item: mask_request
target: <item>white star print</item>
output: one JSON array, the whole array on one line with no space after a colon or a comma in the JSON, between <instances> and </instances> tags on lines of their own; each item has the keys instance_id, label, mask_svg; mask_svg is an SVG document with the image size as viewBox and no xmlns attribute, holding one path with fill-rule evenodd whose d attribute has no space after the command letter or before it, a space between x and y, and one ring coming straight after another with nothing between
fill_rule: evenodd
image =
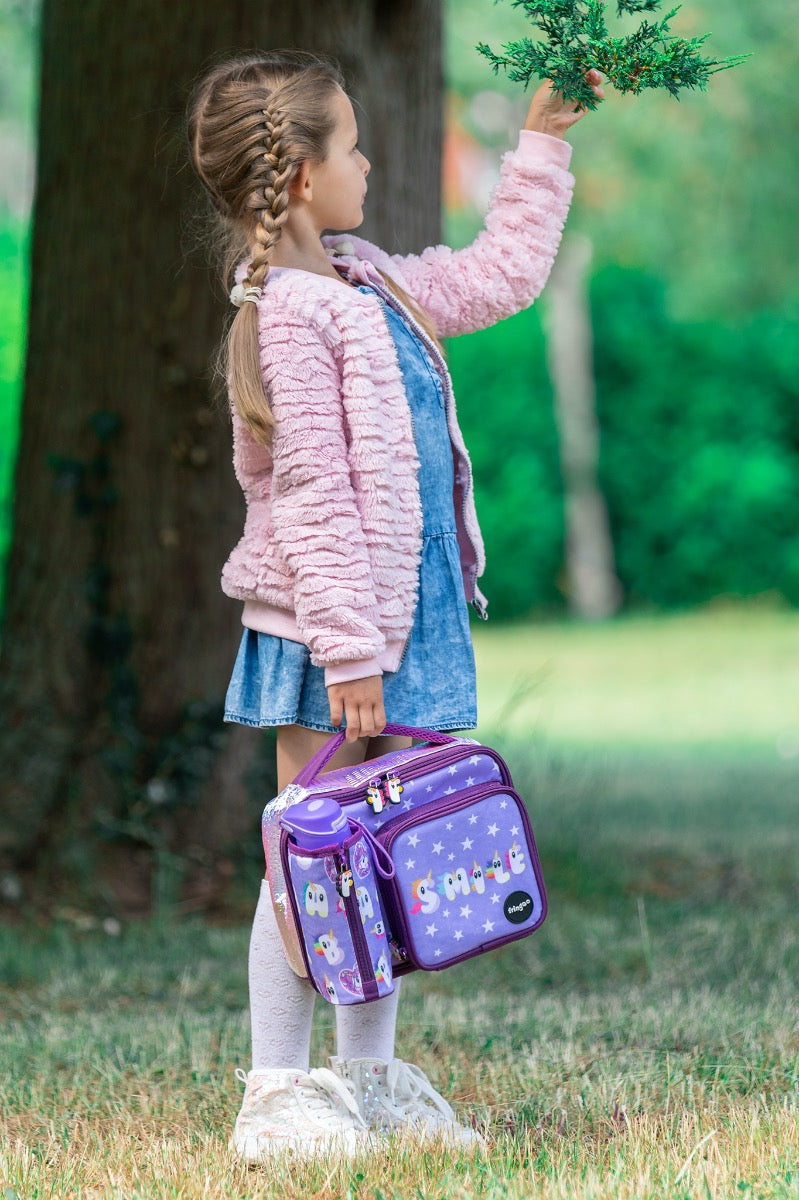
<instances>
[{"instance_id":1,"label":"white star print","mask_svg":"<svg viewBox=\"0 0 799 1200\"><path fill-rule=\"evenodd\" d=\"M440 956L442 952L440 948L435 949L435 957L439 957Z\"/></svg>"},{"instance_id":2,"label":"white star print","mask_svg":"<svg viewBox=\"0 0 799 1200\"><path fill-rule=\"evenodd\" d=\"M432 792L433 788L432 785L428 785L426 788L426 792L428 793Z\"/></svg>"},{"instance_id":3,"label":"white star print","mask_svg":"<svg viewBox=\"0 0 799 1200\"><path fill-rule=\"evenodd\" d=\"M460 915L466 919L468 919L472 911L469 905L467 905L460 907Z\"/></svg>"},{"instance_id":4,"label":"white star print","mask_svg":"<svg viewBox=\"0 0 799 1200\"><path fill-rule=\"evenodd\" d=\"M519 832L519 826L515 825L511 827L510 832L512 836L516 836Z\"/></svg>"},{"instance_id":5,"label":"white star print","mask_svg":"<svg viewBox=\"0 0 799 1200\"><path fill-rule=\"evenodd\" d=\"M415 860L408 858L405 863L406 869L410 870L414 869L415 865Z\"/></svg>"},{"instance_id":6,"label":"white star print","mask_svg":"<svg viewBox=\"0 0 799 1200\"><path fill-rule=\"evenodd\" d=\"M419 840L419 836L414 833L408 836L408 844L415 848L418 844Z\"/></svg>"},{"instance_id":7,"label":"white star print","mask_svg":"<svg viewBox=\"0 0 799 1200\"><path fill-rule=\"evenodd\" d=\"M500 895L496 892L492 894L491 898L491 902L494 903L498 903L500 900Z\"/></svg>"},{"instance_id":8,"label":"white star print","mask_svg":"<svg viewBox=\"0 0 799 1200\"><path fill-rule=\"evenodd\" d=\"M463 934L461 930L457 930L454 934L454 939L457 940L461 940L463 936Z\"/></svg>"},{"instance_id":9,"label":"white star print","mask_svg":"<svg viewBox=\"0 0 799 1200\"><path fill-rule=\"evenodd\" d=\"M474 779L475 778L471 776L467 778L466 783L467 786L473 786L475 781Z\"/></svg>"},{"instance_id":10,"label":"white star print","mask_svg":"<svg viewBox=\"0 0 799 1200\"><path fill-rule=\"evenodd\" d=\"M403 807L407 812L411 808L413 803L411 799L408 799L403 802Z\"/></svg>"},{"instance_id":11,"label":"white star print","mask_svg":"<svg viewBox=\"0 0 799 1200\"><path fill-rule=\"evenodd\" d=\"M455 789L450 786L444 791L444 795L449 795L453 794Z\"/></svg>"},{"instance_id":12,"label":"white star print","mask_svg":"<svg viewBox=\"0 0 799 1200\"><path fill-rule=\"evenodd\" d=\"M478 817L476 813L473 813L469 818L469 825L473 825L477 823Z\"/></svg>"},{"instance_id":13,"label":"white star print","mask_svg":"<svg viewBox=\"0 0 799 1200\"><path fill-rule=\"evenodd\" d=\"M451 822L447 822L445 827L447 831L451 831L453 826Z\"/></svg>"},{"instance_id":14,"label":"white star print","mask_svg":"<svg viewBox=\"0 0 799 1200\"><path fill-rule=\"evenodd\" d=\"M450 853L447 858L448 861L453 861L455 856L454 857L454 853Z\"/></svg>"},{"instance_id":15,"label":"white star print","mask_svg":"<svg viewBox=\"0 0 799 1200\"><path fill-rule=\"evenodd\" d=\"M378 819L375 824L375 828L378 829L385 823L382 819Z\"/></svg>"},{"instance_id":16,"label":"white star print","mask_svg":"<svg viewBox=\"0 0 799 1200\"><path fill-rule=\"evenodd\" d=\"M500 807L503 809L507 808L507 800L503 799L500 803Z\"/></svg>"},{"instance_id":17,"label":"white star print","mask_svg":"<svg viewBox=\"0 0 799 1200\"><path fill-rule=\"evenodd\" d=\"M469 764L475 765L479 763L480 759L479 755L474 755L469 758Z\"/></svg>"},{"instance_id":18,"label":"white star print","mask_svg":"<svg viewBox=\"0 0 799 1200\"><path fill-rule=\"evenodd\" d=\"M445 909L444 911L443 909L443 915L445 919L449 918L450 913L449 909Z\"/></svg>"},{"instance_id":19,"label":"white star print","mask_svg":"<svg viewBox=\"0 0 799 1200\"><path fill-rule=\"evenodd\" d=\"M426 932L428 936L433 936L437 933L437 927L434 923L426 926Z\"/></svg>"},{"instance_id":20,"label":"white star print","mask_svg":"<svg viewBox=\"0 0 799 1200\"><path fill-rule=\"evenodd\" d=\"M432 848L433 853L437 854L437 855L441 853L443 849L443 843L439 841L434 844Z\"/></svg>"},{"instance_id":21,"label":"white star print","mask_svg":"<svg viewBox=\"0 0 799 1200\"><path fill-rule=\"evenodd\" d=\"M448 774L451 776L455 775L457 771L457 766L453 765L448 769Z\"/></svg>"},{"instance_id":22,"label":"white star print","mask_svg":"<svg viewBox=\"0 0 799 1200\"><path fill-rule=\"evenodd\" d=\"M495 924L492 920L487 919L483 925L483 931L487 933L493 930Z\"/></svg>"},{"instance_id":23,"label":"white star print","mask_svg":"<svg viewBox=\"0 0 799 1200\"><path fill-rule=\"evenodd\" d=\"M468 838L463 840L461 844L463 850L467 850L471 849L473 844L472 839Z\"/></svg>"},{"instance_id":24,"label":"white star print","mask_svg":"<svg viewBox=\"0 0 799 1200\"><path fill-rule=\"evenodd\" d=\"M493 823L488 827L487 832L488 836L495 837L498 832L498 825L495 823Z\"/></svg>"}]
</instances>

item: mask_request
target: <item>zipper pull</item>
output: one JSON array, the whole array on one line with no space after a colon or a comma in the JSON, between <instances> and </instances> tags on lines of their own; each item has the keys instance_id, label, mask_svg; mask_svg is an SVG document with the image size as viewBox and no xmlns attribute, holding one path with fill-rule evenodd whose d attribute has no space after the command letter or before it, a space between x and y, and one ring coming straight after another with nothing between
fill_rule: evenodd
<instances>
[{"instance_id":1,"label":"zipper pull","mask_svg":"<svg viewBox=\"0 0 799 1200\"><path fill-rule=\"evenodd\" d=\"M404 789L399 777L395 772L390 775L386 775L383 784L383 792L388 803L395 804L401 804L401 794Z\"/></svg>"},{"instance_id":2,"label":"zipper pull","mask_svg":"<svg viewBox=\"0 0 799 1200\"><path fill-rule=\"evenodd\" d=\"M474 589L474 593L471 604L482 621L488 621L488 611L487 613L488 602L486 598L480 590L475 580L473 585Z\"/></svg>"},{"instance_id":3,"label":"zipper pull","mask_svg":"<svg viewBox=\"0 0 799 1200\"><path fill-rule=\"evenodd\" d=\"M390 953L393 961L400 963L403 963L407 961L408 957L407 950L398 943L396 939L392 937L389 942Z\"/></svg>"},{"instance_id":4,"label":"zipper pull","mask_svg":"<svg viewBox=\"0 0 799 1200\"><path fill-rule=\"evenodd\" d=\"M384 792L378 779L372 779L367 787L366 801L375 814L381 813L384 809L387 796L384 797Z\"/></svg>"},{"instance_id":5,"label":"zipper pull","mask_svg":"<svg viewBox=\"0 0 799 1200\"><path fill-rule=\"evenodd\" d=\"M335 886L338 893L343 899L348 898L352 890L354 883L352 871L348 864L345 856L338 853L335 855L336 863L338 868L336 882Z\"/></svg>"}]
</instances>

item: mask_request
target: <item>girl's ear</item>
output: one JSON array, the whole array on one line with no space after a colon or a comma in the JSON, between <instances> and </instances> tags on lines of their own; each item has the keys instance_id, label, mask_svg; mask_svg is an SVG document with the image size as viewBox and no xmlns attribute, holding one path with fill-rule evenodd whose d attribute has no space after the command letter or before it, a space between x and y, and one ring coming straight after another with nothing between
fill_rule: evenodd
<instances>
[{"instance_id":1,"label":"girl's ear","mask_svg":"<svg viewBox=\"0 0 799 1200\"><path fill-rule=\"evenodd\" d=\"M313 192L311 178L311 164L309 160L304 160L300 164L289 187L289 195L308 201L312 200Z\"/></svg>"}]
</instances>

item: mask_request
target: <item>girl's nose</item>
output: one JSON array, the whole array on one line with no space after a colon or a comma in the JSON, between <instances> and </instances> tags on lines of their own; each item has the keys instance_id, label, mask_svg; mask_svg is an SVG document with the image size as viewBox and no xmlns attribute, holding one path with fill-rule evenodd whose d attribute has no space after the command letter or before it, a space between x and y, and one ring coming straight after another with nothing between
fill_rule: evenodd
<instances>
[{"instance_id":1,"label":"girl's nose","mask_svg":"<svg viewBox=\"0 0 799 1200\"><path fill-rule=\"evenodd\" d=\"M368 159L363 155L361 155L362 161L362 171L365 178L368 176L371 170L371 165Z\"/></svg>"}]
</instances>

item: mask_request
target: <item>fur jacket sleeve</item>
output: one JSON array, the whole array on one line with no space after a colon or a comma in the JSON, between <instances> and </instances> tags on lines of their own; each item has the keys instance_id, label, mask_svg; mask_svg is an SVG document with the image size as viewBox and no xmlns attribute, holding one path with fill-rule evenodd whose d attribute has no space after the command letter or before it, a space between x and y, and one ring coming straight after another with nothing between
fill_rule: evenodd
<instances>
[{"instance_id":1,"label":"fur jacket sleeve","mask_svg":"<svg viewBox=\"0 0 799 1200\"><path fill-rule=\"evenodd\" d=\"M346 234L359 258L367 259L393 277L430 314L440 337L456 336L487 327L531 305L544 288L554 262L571 199L574 180L568 169L572 151L571 144L549 135L522 130L517 149L504 155L500 179L492 197L484 228L470 245L457 251L445 246L429 247L417 255L389 255L369 243Z\"/></svg>"}]
</instances>

